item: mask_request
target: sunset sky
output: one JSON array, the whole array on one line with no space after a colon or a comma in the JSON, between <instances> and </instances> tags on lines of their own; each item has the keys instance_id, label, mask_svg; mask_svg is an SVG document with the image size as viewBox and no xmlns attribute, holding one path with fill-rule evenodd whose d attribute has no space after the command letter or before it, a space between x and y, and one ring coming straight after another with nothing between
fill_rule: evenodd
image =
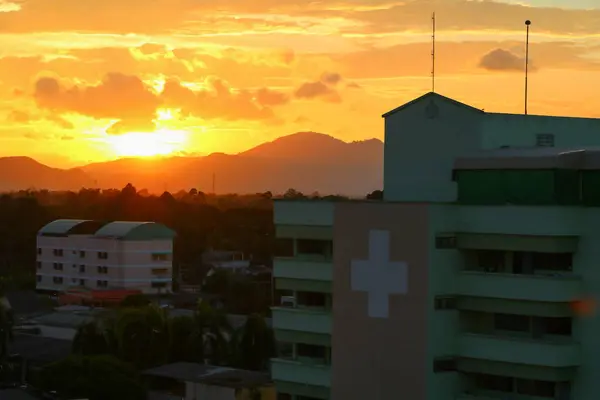
<instances>
[{"instance_id":1,"label":"sunset sky","mask_svg":"<svg viewBox=\"0 0 600 400\"><path fill-rule=\"evenodd\" d=\"M326 133L347 141L383 137L382 113L430 90L431 12L437 15L437 91L488 111L523 112L523 61L526 18L532 20L531 40L530 113L600 117L600 0L326 0L0 0L0 151L0 156L26 155L52 166L67 167L129 155L235 153L290 133L309 130Z\"/></svg>"}]
</instances>

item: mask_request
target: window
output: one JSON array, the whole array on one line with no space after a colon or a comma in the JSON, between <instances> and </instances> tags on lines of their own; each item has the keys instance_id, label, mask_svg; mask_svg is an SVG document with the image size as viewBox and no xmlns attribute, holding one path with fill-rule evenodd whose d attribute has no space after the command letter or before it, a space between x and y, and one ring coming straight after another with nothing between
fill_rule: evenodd
<instances>
[{"instance_id":1,"label":"window","mask_svg":"<svg viewBox=\"0 0 600 400\"><path fill-rule=\"evenodd\" d=\"M555 145L555 138L554 134L549 134L546 133L542 134L537 134L536 137L536 146L539 147L554 147Z\"/></svg>"},{"instance_id":2,"label":"window","mask_svg":"<svg viewBox=\"0 0 600 400\"><path fill-rule=\"evenodd\" d=\"M37 275L36 278L38 283L42 281L42 277L41 275Z\"/></svg>"},{"instance_id":3,"label":"window","mask_svg":"<svg viewBox=\"0 0 600 400\"><path fill-rule=\"evenodd\" d=\"M61 263L53 263L53 268L54 270L58 270L62 271L63 269L63 264Z\"/></svg>"},{"instance_id":4,"label":"window","mask_svg":"<svg viewBox=\"0 0 600 400\"><path fill-rule=\"evenodd\" d=\"M483 374L478 374L476 379L477 385L480 388L486 390L502 392L513 392L513 379L509 377L500 376Z\"/></svg>"},{"instance_id":5,"label":"window","mask_svg":"<svg viewBox=\"0 0 600 400\"><path fill-rule=\"evenodd\" d=\"M63 256L63 249L53 249L53 255L56 256Z\"/></svg>"},{"instance_id":6,"label":"window","mask_svg":"<svg viewBox=\"0 0 600 400\"><path fill-rule=\"evenodd\" d=\"M79 281L79 285L81 286L85 286L85 279L80 279Z\"/></svg>"},{"instance_id":7,"label":"window","mask_svg":"<svg viewBox=\"0 0 600 400\"><path fill-rule=\"evenodd\" d=\"M530 332L530 317L521 315L501 314L494 314L494 329L502 331L523 332Z\"/></svg>"},{"instance_id":8,"label":"window","mask_svg":"<svg viewBox=\"0 0 600 400\"><path fill-rule=\"evenodd\" d=\"M556 318L552 318L548 317L544 318L545 332L546 334L553 335L572 336L572 318L566 317Z\"/></svg>"},{"instance_id":9,"label":"window","mask_svg":"<svg viewBox=\"0 0 600 400\"><path fill-rule=\"evenodd\" d=\"M332 241L328 240L299 239L297 241L297 253L300 254L314 255L331 256L332 252Z\"/></svg>"},{"instance_id":10,"label":"window","mask_svg":"<svg viewBox=\"0 0 600 400\"><path fill-rule=\"evenodd\" d=\"M532 252L531 255L531 261L534 270L559 271L563 271L567 272L572 271L573 259L573 253L542 253Z\"/></svg>"},{"instance_id":11,"label":"window","mask_svg":"<svg viewBox=\"0 0 600 400\"><path fill-rule=\"evenodd\" d=\"M288 238L276 238L275 240L274 253L275 257L294 257L294 239Z\"/></svg>"},{"instance_id":12,"label":"window","mask_svg":"<svg viewBox=\"0 0 600 400\"><path fill-rule=\"evenodd\" d=\"M61 277L53 277L53 283L56 284L62 284L63 282L63 278Z\"/></svg>"},{"instance_id":13,"label":"window","mask_svg":"<svg viewBox=\"0 0 600 400\"><path fill-rule=\"evenodd\" d=\"M167 268L155 268L151 270L152 274L162 275L163 274L167 274L169 271L169 269Z\"/></svg>"},{"instance_id":14,"label":"window","mask_svg":"<svg viewBox=\"0 0 600 400\"><path fill-rule=\"evenodd\" d=\"M457 244L456 237L454 236L437 236L435 239L435 245L436 249L455 249Z\"/></svg>"},{"instance_id":15,"label":"window","mask_svg":"<svg viewBox=\"0 0 600 400\"><path fill-rule=\"evenodd\" d=\"M151 255L153 261L168 261L169 259L168 254L166 253L153 253L152 256Z\"/></svg>"},{"instance_id":16,"label":"window","mask_svg":"<svg viewBox=\"0 0 600 400\"><path fill-rule=\"evenodd\" d=\"M76 278L72 278L71 281L74 285L77 281L77 279Z\"/></svg>"},{"instance_id":17,"label":"window","mask_svg":"<svg viewBox=\"0 0 600 400\"><path fill-rule=\"evenodd\" d=\"M41 269L42 267L42 262L39 262L39 261L35 264L37 265L37 269Z\"/></svg>"},{"instance_id":18,"label":"window","mask_svg":"<svg viewBox=\"0 0 600 400\"><path fill-rule=\"evenodd\" d=\"M99 252L97 253L98 259L108 259L108 253L106 252Z\"/></svg>"},{"instance_id":19,"label":"window","mask_svg":"<svg viewBox=\"0 0 600 400\"><path fill-rule=\"evenodd\" d=\"M152 282L151 283L151 287L154 288L164 288L168 285L167 284L166 282L158 282L154 281Z\"/></svg>"},{"instance_id":20,"label":"window","mask_svg":"<svg viewBox=\"0 0 600 400\"><path fill-rule=\"evenodd\" d=\"M437 296L434 301L434 308L437 310L453 310L457 308L457 301L455 297L451 296Z\"/></svg>"},{"instance_id":21,"label":"window","mask_svg":"<svg viewBox=\"0 0 600 400\"><path fill-rule=\"evenodd\" d=\"M108 282L104 280L98 280L96 284L97 284L97 288L98 287L106 288L108 286Z\"/></svg>"},{"instance_id":22,"label":"window","mask_svg":"<svg viewBox=\"0 0 600 400\"><path fill-rule=\"evenodd\" d=\"M505 259L505 254L503 251L491 250L482 250L477 253L478 266L486 272L494 273L502 271L504 267L506 258Z\"/></svg>"},{"instance_id":23,"label":"window","mask_svg":"<svg viewBox=\"0 0 600 400\"><path fill-rule=\"evenodd\" d=\"M40 255L42 254L42 248L37 248L37 254Z\"/></svg>"},{"instance_id":24,"label":"window","mask_svg":"<svg viewBox=\"0 0 600 400\"><path fill-rule=\"evenodd\" d=\"M79 266L79 272L81 273L85 273L86 269L85 264L84 266L83 264Z\"/></svg>"},{"instance_id":25,"label":"window","mask_svg":"<svg viewBox=\"0 0 600 400\"><path fill-rule=\"evenodd\" d=\"M97 272L100 274L107 274L108 272L108 268L105 266L98 266L97 268Z\"/></svg>"},{"instance_id":26,"label":"window","mask_svg":"<svg viewBox=\"0 0 600 400\"><path fill-rule=\"evenodd\" d=\"M322 308L326 306L326 294L322 293L312 292L297 292L297 304L301 306L310 307L318 307Z\"/></svg>"},{"instance_id":27,"label":"window","mask_svg":"<svg viewBox=\"0 0 600 400\"><path fill-rule=\"evenodd\" d=\"M449 357L444 357L442 358L438 358L434 359L433 367L434 373L451 372L455 372L457 369L456 363L456 359Z\"/></svg>"},{"instance_id":28,"label":"window","mask_svg":"<svg viewBox=\"0 0 600 400\"><path fill-rule=\"evenodd\" d=\"M534 380L530 379L515 379L515 388L517 393L523 395L539 397L545 397L553 399L555 398L555 382Z\"/></svg>"},{"instance_id":29,"label":"window","mask_svg":"<svg viewBox=\"0 0 600 400\"><path fill-rule=\"evenodd\" d=\"M85 258L86 252L84 251L79 251L79 257L81 258Z\"/></svg>"},{"instance_id":30,"label":"window","mask_svg":"<svg viewBox=\"0 0 600 400\"><path fill-rule=\"evenodd\" d=\"M325 359L326 355L326 347L324 346L313 345L298 343L297 346L297 353L298 357L305 357L319 359Z\"/></svg>"}]
</instances>

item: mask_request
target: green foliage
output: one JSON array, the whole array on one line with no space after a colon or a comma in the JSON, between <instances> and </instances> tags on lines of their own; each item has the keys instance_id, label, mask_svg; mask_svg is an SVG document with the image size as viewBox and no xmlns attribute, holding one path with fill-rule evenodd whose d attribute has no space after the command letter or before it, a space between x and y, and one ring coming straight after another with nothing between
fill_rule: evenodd
<instances>
[{"instance_id":1,"label":"green foliage","mask_svg":"<svg viewBox=\"0 0 600 400\"><path fill-rule=\"evenodd\" d=\"M65 398L86 398L90 400L145 400L146 392L134 368L112 356L107 355L95 356L86 356L72 355L65 359L49 365L40 372L39 386L46 391L55 391Z\"/></svg>"},{"instance_id":2,"label":"green foliage","mask_svg":"<svg viewBox=\"0 0 600 400\"><path fill-rule=\"evenodd\" d=\"M144 294L140 293L138 294L133 294L126 297L121 301L120 306L125 308L130 307L136 308L137 307L144 307L149 305L152 301Z\"/></svg>"},{"instance_id":3,"label":"green foliage","mask_svg":"<svg viewBox=\"0 0 600 400\"><path fill-rule=\"evenodd\" d=\"M254 314L249 317L243 327L237 332L232 341L232 346L234 349L234 356L233 363L236 367L249 370L256 370L258 371L267 369L271 358L276 355L276 345L273 331L267 324L264 318L260 315Z\"/></svg>"}]
</instances>

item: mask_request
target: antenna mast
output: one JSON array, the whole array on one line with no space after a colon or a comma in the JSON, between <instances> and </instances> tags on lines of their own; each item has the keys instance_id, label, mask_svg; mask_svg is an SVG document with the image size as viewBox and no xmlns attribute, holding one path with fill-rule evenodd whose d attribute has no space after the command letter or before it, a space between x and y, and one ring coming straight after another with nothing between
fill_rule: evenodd
<instances>
[{"instance_id":1,"label":"antenna mast","mask_svg":"<svg viewBox=\"0 0 600 400\"><path fill-rule=\"evenodd\" d=\"M431 75L432 85L432 92L435 92L435 51L436 29L436 19L435 12L433 12L432 17L432 53L431 51L432 63Z\"/></svg>"},{"instance_id":2,"label":"antenna mast","mask_svg":"<svg viewBox=\"0 0 600 400\"><path fill-rule=\"evenodd\" d=\"M529 34L531 22L530 20L525 20L526 30L526 45L525 68L525 90L524 97L525 95L524 104L524 114L527 115L528 113L528 76L529 54Z\"/></svg>"}]
</instances>

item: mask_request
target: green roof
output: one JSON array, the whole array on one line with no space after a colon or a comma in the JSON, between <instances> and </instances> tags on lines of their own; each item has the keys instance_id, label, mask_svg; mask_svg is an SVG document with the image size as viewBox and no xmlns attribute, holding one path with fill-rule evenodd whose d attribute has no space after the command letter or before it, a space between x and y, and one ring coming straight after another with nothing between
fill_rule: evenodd
<instances>
[{"instance_id":1,"label":"green roof","mask_svg":"<svg viewBox=\"0 0 600 400\"><path fill-rule=\"evenodd\" d=\"M74 228L79 225L90 221L88 220L64 219L60 219L51 222L42 227L38 232L38 235L57 235L66 234L70 232Z\"/></svg>"},{"instance_id":2,"label":"green roof","mask_svg":"<svg viewBox=\"0 0 600 400\"><path fill-rule=\"evenodd\" d=\"M107 224L97 230L94 236L99 237L106 237L124 240L142 240L165 239L172 239L177 235L174 231L164 225L153 222L142 222L116 221Z\"/></svg>"}]
</instances>

